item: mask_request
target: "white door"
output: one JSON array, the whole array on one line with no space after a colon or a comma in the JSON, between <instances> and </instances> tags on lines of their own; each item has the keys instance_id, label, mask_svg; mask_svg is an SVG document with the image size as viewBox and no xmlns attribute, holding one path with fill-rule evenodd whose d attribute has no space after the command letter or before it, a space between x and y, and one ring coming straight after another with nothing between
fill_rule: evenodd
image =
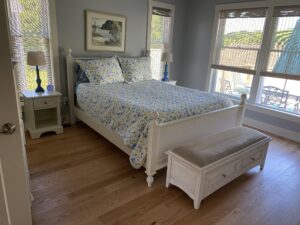
<instances>
[{"instance_id":1,"label":"white door","mask_svg":"<svg viewBox=\"0 0 300 225\"><path fill-rule=\"evenodd\" d=\"M25 166L25 151L20 129L20 119L18 107L18 103L15 90L12 66L10 56L8 31L6 15L6 1L2 0L0 2L0 25L1 29L0 42L0 105L0 184L0 225L32 225L31 213L27 180ZM3 133L2 126L7 123L15 124L16 131L9 135Z\"/></svg>"}]
</instances>

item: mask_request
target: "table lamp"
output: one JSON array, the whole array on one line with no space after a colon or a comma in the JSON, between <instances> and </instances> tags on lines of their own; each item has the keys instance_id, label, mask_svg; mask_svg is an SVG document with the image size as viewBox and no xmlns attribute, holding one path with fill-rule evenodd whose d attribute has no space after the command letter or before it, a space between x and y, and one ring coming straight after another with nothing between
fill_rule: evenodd
<instances>
[{"instance_id":1,"label":"table lamp","mask_svg":"<svg viewBox=\"0 0 300 225\"><path fill-rule=\"evenodd\" d=\"M173 54L170 52L164 52L162 55L161 61L164 62L165 62L165 67L164 76L162 80L163 81L167 81L169 80L168 73L168 64L172 62L173 62Z\"/></svg>"},{"instance_id":2,"label":"table lamp","mask_svg":"<svg viewBox=\"0 0 300 225\"><path fill-rule=\"evenodd\" d=\"M46 62L44 53L39 51L35 51L37 52L28 52L27 55L27 65L34 66L36 67L37 78L36 81L38 86L37 87L35 91L38 93L44 92L44 90L41 86L41 82L42 82L40 78L39 71L39 66L47 65L46 64Z\"/></svg>"}]
</instances>

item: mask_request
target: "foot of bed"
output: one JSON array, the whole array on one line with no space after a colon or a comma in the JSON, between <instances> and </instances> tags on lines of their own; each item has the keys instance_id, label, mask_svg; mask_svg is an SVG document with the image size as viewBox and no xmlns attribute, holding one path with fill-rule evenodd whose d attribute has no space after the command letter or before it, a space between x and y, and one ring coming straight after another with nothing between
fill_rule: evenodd
<instances>
[{"instance_id":1,"label":"foot of bed","mask_svg":"<svg viewBox=\"0 0 300 225\"><path fill-rule=\"evenodd\" d=\"M154 180L153 176L148 176L146 180L147 180L148 187L150 188L152 185Z\"/></svg>"}]
</instances>

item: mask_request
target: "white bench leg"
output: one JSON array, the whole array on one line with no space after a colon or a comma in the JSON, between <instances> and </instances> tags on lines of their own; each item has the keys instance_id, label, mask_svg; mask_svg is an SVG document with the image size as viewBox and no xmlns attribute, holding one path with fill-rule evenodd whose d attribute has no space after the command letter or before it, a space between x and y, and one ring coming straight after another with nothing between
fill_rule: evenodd
<instances>
[{"instance_id":1,"label":"white bench leg","mask_svg":"<svg viewBox=\"0 0 300 225\"><path fill-rule=\"evenodd\" d=\"M166 188L169 188L170 187L170 183L167 179L166 186Z\"/></svg>"},{"instance_id":2,"label":"white bench leg","mask_svg":"<svg viewBox=\"0 0 300 225\"><path fill-rule=\"evenodd\" d=\"M194 200L194 207L195 209L199 209L201 204L201 199L199 198L195 199Z\"/></svg>"},{"instance_id":3,"label":"white bench leg","mask_svg":"<svg viewBox=\"0 0 300 225\"><path fill-rule=\"evenodd\" d=\"M170 178L171 168L171 164L172 160L171 157L168 157L168 163L167 170L166 183L166 187L169 188L170 186Z\"/></svg>"},{"instance_id":4,"label":"white bench leg","mask_svg":"<svg viewBox=\"0 0 300 225\"><path fill-rule=\"evenodd\" d=\"M260 165L260 170L261 172L264 168L267 154L267 152L269 144L267 144L266 146L266 150L265 148L263 155L264 154L262 161Z\"/></svg>"}]
</instances>

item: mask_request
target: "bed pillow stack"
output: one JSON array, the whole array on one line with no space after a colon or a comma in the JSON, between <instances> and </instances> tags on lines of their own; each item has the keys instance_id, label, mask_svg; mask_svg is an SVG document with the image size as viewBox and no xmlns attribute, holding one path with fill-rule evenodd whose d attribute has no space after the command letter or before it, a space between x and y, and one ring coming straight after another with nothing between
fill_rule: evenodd
<instances>
[{"instance_id":1,"label":"bed pillow stack","mask_svg":"<svg viewBox=\"0 0 300 225\"><path fill-rule=\"evenodd\" d=\"M152 78L151 65L151 61L150 57L131 57L133 58L127 57L118 57L122 69L123 75L124 77L126 82L136 82L146 80L151 80Z\"/></svg>"},{"instance_id":2,"label":"bed pillow stack","mask_svg":"<svg viewBox=\"0 0 300 225\"><path fill-rule=\"evenodd\" d=\"M124 78L118 60L114 57L110 57L112 58L107 58L92 60L77 60L78 65L80 66L85 73L91 84L109 84L119 82L124 82Z\"/></svg>"},{"instance_id":3,"label":"bed pillow stack","mask_svg":"<svg viewBox=\"0 0 300 225\"><path fill-rule=\"evenodd\" d=\"M151 61L150 57L119 57L118 60L115 56L110 58L106 58L90 60L77 60L78 67L76 71L77 76L77 80L76 85L77 86L81 83L89 82L93 84L110 84L120 82L125 82L129 83L152 79L151 65Z\"/></svg>"}]
</instances>

